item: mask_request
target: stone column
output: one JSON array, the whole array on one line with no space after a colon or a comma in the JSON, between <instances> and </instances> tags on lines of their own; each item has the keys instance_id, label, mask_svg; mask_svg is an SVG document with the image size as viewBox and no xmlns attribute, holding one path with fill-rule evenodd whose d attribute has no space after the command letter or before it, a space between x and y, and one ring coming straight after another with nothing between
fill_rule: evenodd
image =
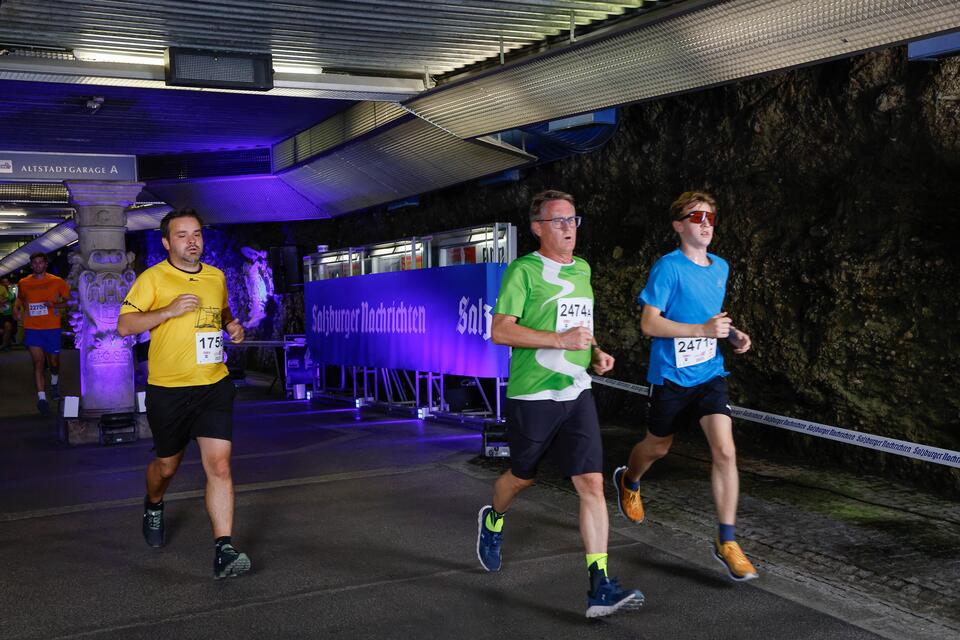
<instances>
[{"instance_id":1,"label":"stone column","mask_svg":"<svg viewBox=\"0 0 960 640\"><path fill-rule=\"evenodd\" d=\"M77 307L72 314L71 323L74 329L76 346L80 352L81 397L80 403L81 417L94 418L106 413L136 411L134 383L133 336L121 338L116 330L120 306L136 277L132 268L133 254L125 251L126 208L135 201L144 185L138 182L66 182L71 204L75 209L76 230L79 237L78 248L70 255L71 269L69 277Z\"/></svg>"}]
</instances>

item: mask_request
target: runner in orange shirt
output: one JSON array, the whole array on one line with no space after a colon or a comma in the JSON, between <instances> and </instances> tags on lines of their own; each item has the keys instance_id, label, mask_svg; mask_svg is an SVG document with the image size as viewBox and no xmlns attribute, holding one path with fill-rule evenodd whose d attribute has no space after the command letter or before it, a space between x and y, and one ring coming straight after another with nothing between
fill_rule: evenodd
<instances>
[{"instance_id":1,"label":"runner in orange shirt","mask_svg":"<svg viewBox=\"0 0 960 640\"><path fill-rule=\"evenodd\" d=\"M49 406L45 390L44 364L46 360L51 372L50 398L59 397L58 391L62 311L67 307L70 289L64 279L46 272L48 262L45 254L37 252L29 256L33 274L18 281L18 303L15 309L16 320L22 321L25 330L23 344L27 346L33 360L35 381L38 394L37 408L43 416L49 414Z\"/></svg>"}]
</instances>

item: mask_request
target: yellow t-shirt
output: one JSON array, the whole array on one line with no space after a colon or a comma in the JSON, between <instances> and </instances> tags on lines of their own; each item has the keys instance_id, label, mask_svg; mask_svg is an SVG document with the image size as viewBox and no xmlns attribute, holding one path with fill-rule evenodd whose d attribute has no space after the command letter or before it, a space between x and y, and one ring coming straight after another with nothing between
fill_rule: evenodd
<instances>
[{"instance_id":1,"label":"yellow t-shirt","mask_svg":"<svg viewBox=\"0 0 960 640\"><path fill-rule=\"evenodd\" d=\"M222 271L202 262L197 273L182 271L166 260L147 269L138 277L129 291L121 307L120 313L147 312L167 306L180 294L191 293L200 297L200 307L197 311L166 320L152 329L148 358L148 384L166 387L181 387L213 384L228 375L228 370L222 359L222 311L229 308L225 278Z\"/></svg>"}]
</instances>

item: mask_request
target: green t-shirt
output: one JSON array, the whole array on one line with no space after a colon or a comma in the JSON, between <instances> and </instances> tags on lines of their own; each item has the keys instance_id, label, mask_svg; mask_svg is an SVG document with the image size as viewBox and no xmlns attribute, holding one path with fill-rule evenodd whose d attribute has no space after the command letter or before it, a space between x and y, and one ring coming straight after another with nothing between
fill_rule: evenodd
<instances>
[{"instance_id":1,"label":"green t-shirt","mask_svg":"<svg viewBox=\"0 0 960 640\"><path fill-rule=\"evenodd\" d=\"M502 281L495 313L518 317L518 325L541 331L561 332L576 326L586 326L593 332L593 291L590 283L591 269L585 260L575 257L572 263L564 265L534 252L518 258L508 266ZM514 347L512 351L507 397L521 400L573 400L591 386L591 379L586 370L591 361L591 350L571 351L556 349L535 349Z\"/></svg>"},{"instance_id":2,"label":"green t-shirt","mask_svg":"<svg viewBox=\"0 0 960 640\"><path fill-rule=\"evenodd\" d=\"M0 284L0 315L12 315L14 302L16 297L12 289Z\"/></svg>"}]
</instances>

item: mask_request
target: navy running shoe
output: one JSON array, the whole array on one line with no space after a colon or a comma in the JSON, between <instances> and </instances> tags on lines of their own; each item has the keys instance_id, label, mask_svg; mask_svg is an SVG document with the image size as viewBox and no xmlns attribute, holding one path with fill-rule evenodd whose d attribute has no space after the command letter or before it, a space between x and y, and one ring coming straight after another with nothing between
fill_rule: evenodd
<instances>
[{"instance_id":1,"label":"navy running shoe","mask_svg":"<svg viewBox=\"0 0 960 640\"><path fill-rule=\"evenodd\" d=\"M645 598L643 593L638 590L625 590L619 584L616 578L607 578L603 577L592 592L588 592L588 606L586 612L586 618L595 618L610 615L620 610L632 610L641 607L644 603Z\"/></svg>"},{"instance_id":2,"label":"navy running shoe","mask_svg":"<svg viewBox=\"0 0 960 640\"><path fill-rule=\"evenodd\" d=\"M50 384L50 390L49 395L51 399L55 399L59 398L59 389L58 384Z\"/></svg>"},{"instance_id":3,"label":"navy running shoe","mask_svg":"<svg viewBox=\"0 0 960 640\"><path fill-rule=\"evenodd\" d=\"M486 505L480 509L478 516L477 556L484 569L491 572L499 571L501 567L501 553L502 533L490 531L485 524L486 515L492 510L492 505Z\"/></svg>"},{"instance_id":4,"label":"navy running shoe","mask_svg":"<svg viewBox=\"0 0 960 640\"><path fill-rule=\"evenodd\" d=\"M250 570L251 566L251 562L247 554L238 551L229 542L220 546L216 551L214 563L214 579L221 579L231 577L236 577Z\"/></svg>"},{"instance_id":5,"label":"navy running shoe","mask_svg":"<svg viewBox=\"0 0 960 640\"><path fill-rule=\"evenodd\" d=\"M37 403L37 408L39 412L42 416L48 416L50 412L49 402L45 399L39 399Z\"/></svg>"},{"instance_id":6,"label":"navy running shoe","mask_svg":"<svg viewBox=\"0 0 960 640\"><path fill-rule=\"evenodd\" d=\"M147 498L145 498L142 528L143 535L146 542L149 546L156 548L162 547L164 543L165 533L163 514L163 506L161 501L159 509L150 509Z\"/></svg>"}]
</instances>

